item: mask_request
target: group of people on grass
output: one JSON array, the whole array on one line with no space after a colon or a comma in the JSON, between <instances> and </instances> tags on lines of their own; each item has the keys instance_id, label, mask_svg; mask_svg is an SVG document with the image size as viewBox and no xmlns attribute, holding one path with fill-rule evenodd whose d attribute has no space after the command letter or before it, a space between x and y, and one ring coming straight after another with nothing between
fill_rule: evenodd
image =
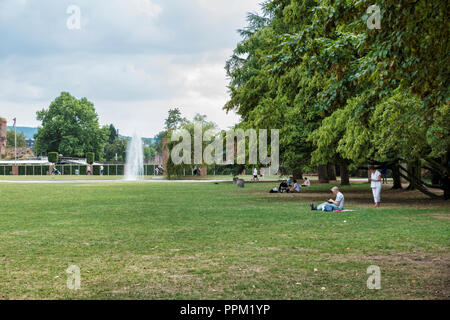
<instances>
[{"instance_id":1,"label":"group of people on grass","mask_svg":"<svg viewBox=\"0 0 450 320\"><path fill-rule=\"evenodd\" d=\"M300 193L301 191L301 187L309 187L310 185L310 181L306 177L302 185L299 184L297 180L290 177L286 180L283 180L279 186L279 188L275 188L270 192L289 193Z\"/></svg>"},{"instance_id":2,"label":"group of people on grass","mask_svg":"<svg viewBox=\"0 0 450 320\"><path fill-rule=\"evenodd\" d=\"M345 199L344 195L336 185L331 190L335 197L335 199L330 199L323 203L317 206L313 203L310 204L311 210L332 211L340 211L344 210L344 205ZM368 168L370 171L370 176L369 180L373 195L375 206L374 204L375 209L380 207L381 197L381 192L383 180L382 174L372 166ZM293 180L294 184L291 186L291 178L282 181L278 189L276 188L272 189L271 192L292 193L300 193L303 186L310 187L310 181L306 178L302 185L299 185L297 180Z\"/></svg>"}]
</instances>

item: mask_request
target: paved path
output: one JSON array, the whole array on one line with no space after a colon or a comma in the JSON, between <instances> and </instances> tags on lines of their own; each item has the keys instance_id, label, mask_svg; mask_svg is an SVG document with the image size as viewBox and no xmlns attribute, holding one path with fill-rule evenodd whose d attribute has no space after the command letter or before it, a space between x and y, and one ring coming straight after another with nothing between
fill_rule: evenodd
<instances>
[{"instance_id":1,"label":"paved path","mask_svg":"<svg viewBox=\"0 0 450 320\"><path fill-rule=\"evenodd\" d=\"M0 180L0 183L11 183L18 184L16 183L28 184L32 183L39 184L65 183L175 183L173 182L182 183L202 183L227 182L231 182L231 180L172 180L158 179L135 181L130 181L115 179L107 180L106 178L101 180Z\"/></svg>"},{"instance_id":2,"label":"paved path","mask_svg":"<svg viewBox=\"0 0 450 320\"><path fill-rule=\"evenodd\" d=\"M210 183L231 182L231 179L213 179L184 180L168 180L164 178L155 178L153 179L144 180L138 181L127 181L123 179L85 179L87 180L79 179L74 179L60 180L56 179L48 180L0 180L0 183L15 183L30 184L28 183L37 184L67 183L156 183L154 182L161 183ZM367 182L367 178L352 178L351 181L354 182ZM278 183L280 180L265 179L260 182L265 182ZM253 182L250 180L246 180L246 182Z\"/></svg>"}]
</instances>

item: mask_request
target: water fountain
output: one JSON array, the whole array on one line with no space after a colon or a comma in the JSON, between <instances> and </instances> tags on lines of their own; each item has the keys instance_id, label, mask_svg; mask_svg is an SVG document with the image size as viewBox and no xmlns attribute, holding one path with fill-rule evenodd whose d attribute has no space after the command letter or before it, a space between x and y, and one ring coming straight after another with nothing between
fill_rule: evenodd
<instances>
[{"instance_id":1,"label":"water fountain","mask_svg":"<svg viewBox=\"0 0 450 320\"><path fill-rule=\"evenodd\" d=\"M131 140L128 144L127 151L125 174L125 180L130 181L136 181L144 179L144 174L143 145L141 137L136 134L134 134Z\"/></svg>"}]
</instances>

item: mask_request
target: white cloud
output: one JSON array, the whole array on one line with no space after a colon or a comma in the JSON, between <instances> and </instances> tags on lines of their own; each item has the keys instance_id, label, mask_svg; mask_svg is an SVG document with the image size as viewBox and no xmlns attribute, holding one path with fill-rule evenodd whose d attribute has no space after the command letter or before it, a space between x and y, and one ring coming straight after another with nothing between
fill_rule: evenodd
<instances>
[{"instance_id":1,"label":"white cloud","mask_svg":"<svg viewBox=\"0 0 450 320\"><path fill-rule=\"evenodd\" d=\"M235 115L226 115L222 108L228 98L224 66L239 38L235 30L245 26L246 13L258 9L258 0L98 0L52 1L0 0L0 33L3 41L0 47L0 115L10 118L18 117L18 125L36 125L35 112L47 106L62 91L68 91L77 97L86 97L95 104L103 124L113 123L125 134L131 134L135 130L146 137L161 131L168 109L179 106L186 117L192 118L195 113L205 114L223 128L230 126L238 120ZM82 20L82 30L70 31L66 29L66 9L69 4L80 5Z\"/></svg>"},{"instance_id":2,"label":"white cloud","mask_svg":"<svg viewBox=\"0 0 450 320\"><path fill-rule=\"evenodd\" d=\"M127 0L127 4L129 7L132 14L143 14L149 17L154 18L158 17L163 10L162 7L157 4L154 3L150 0Z\"/></svg>"}]
</instances>

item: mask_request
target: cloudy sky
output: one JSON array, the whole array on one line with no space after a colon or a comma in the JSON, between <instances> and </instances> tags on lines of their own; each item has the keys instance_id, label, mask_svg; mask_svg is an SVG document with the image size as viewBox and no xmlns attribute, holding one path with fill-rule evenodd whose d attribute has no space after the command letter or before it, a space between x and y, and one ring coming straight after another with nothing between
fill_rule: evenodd
<instances>
[{"instance_id":1,"label":"cloudy sky","mask_svg":"<svg viewBox=\"0 0 450 320\"><path fill-rule=\"evenodd\" d=\"M144 136L152 136L161 130L168 110L178 106L186 117L191 118L197 113L205 114L224 129L238 122L236 114L227 114L221 109L228 97L227 82L224 68L225 62L240 39L236 30L245 26L247 12L258 12L260 0L35 0L0 0L0 116L6 117L11 125L11 118L17 117L19 126L35 126L39 124L35 119L36 111L49 106L50 102L64 90L79 98L86 97L95 104L101 124L113 123L121 130L121 134L132 135L135 131ZM69 5L75 5L81 9L81 29L69 29L67 25L74 26L73 13L68 13Z\"/></svg>"}]
</instances>

